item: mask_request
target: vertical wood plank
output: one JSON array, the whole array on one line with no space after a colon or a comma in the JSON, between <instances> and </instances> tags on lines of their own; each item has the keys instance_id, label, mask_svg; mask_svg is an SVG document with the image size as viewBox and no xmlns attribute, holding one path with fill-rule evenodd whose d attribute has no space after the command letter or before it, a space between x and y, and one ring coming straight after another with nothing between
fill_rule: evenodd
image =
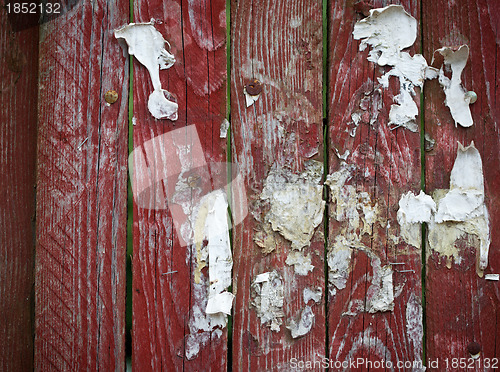
<instances>
[{"instance_id":1,"label":"vertical wood plank","mask_svg":"<svg viewBox=\"0 0 500 372\"><path fill-rule=\"evenodd\" d=\"M69 12L41 27L39 91L39 120L37 192L36 293L36 315L35 364L37 370L124 370L126 212L127 198L128 61L113 34L113 29L126 22L129 14L128 3L117 1L81 2ZM115 90L119 97L117 102L110 105L105 102L104 95L109 90Z\"/></svg>"},{"instance_id":2,"label":"vertical wood plank","mask_svg":"<svg viewBox=\"0 0 500 372\"><path fill-rule=\"evenodd\" d=\"M34 325L33 321L34 249L35 186L37 110L38 38L38 26L16 32L8 21L6 10L1 10L0 15L0 74L1 78L0 93L0 172L2 176L0 182L2 193L0 200L0 287L2 323L0 327L0 371L28 371L33 369L33 337Z\"/></svg>"},{"instance_id":3,"label":"vertical wood plank","mask_svg":"<svg viewBox=\"0 0 500 372\"><path fill-rule=\"evenodd\" d=\"M370 45L363 51L358 51L359 41L353 39L354 24L364 16L356 12L351 1L333 1L329 10L329 32L328 143L329 173L338 178L332 180L330 190L328 240L329 285L328 311L329 355L331 363L347 363L361 358L354 368L358 371L371 370L378 365L367 363L392 363L394 370L410 370L402 364L399 368L397 363L420 362L422 355L421 261L421 247L411 246L402 239L396 216L401 195L409 191L418 192L420 188L420 135L402 127L391 129L389 125L389 111L394 98L399 92L399 81L391 76L389 88L382 88L377 79L389 71L390 67L380 67L367 60ZM374 1L369 3L376 9L394 3L400 5L419 22L420 1ZM371 300L379 295L393 295L395 308L378 311L371 307ZM382 277L392 278L392 287L384 294ZM418 52L419 36L415 44L407 50L412 55Z\"/></svg>"},{"instance_id":4,"label":"vertical wood plank","mask_svg":"<svg viewBox=\"0 0 500 372\"><path fill-rule=\"evenodd\" d=\"M239 371L288 370L307 362L321 361L325 354L324 278L324 242L322 222L316 229L309 246L302 248L302 254L311 257L313 270L304 276L296 274L293 267L284 262L293 253L290 243L277 232L273 232L267 216L270 206L261 197L266 179L273 170L283 173L289 182L275 187L282 191L293 183L294 175L304 171L307 162L311 160L322 162L322 4L320 0L273 1L267 2L241 0L231 2L231 41L232 45L231 92L231 125L233 136L233 160L238 166L244 180L250 212L243 223L234 227L234 290L236 294L233 333L233 369ZM261 318L257 316L256 293L252 285L257 275L275 270L280 278L268 284L277 296L283 285L284 305L275 307L276 313L283 312L279 331L270 330L270 323L262 324L267 313ZM294 338L286 327L293 321L299 321L302 313L309 306L314 316L311 330L302 337ZM262 92L258 100L250 107L245 106L244 86L256 78L262 83ZM306 288L318 289L322 290L321 300L304 303L303 292ZM302 195L287 203L300 206L306 196ZM307 209L297 219L308 220ZM264 249L273 250L266 255ZM278 210L282 217L284 211Z\"/></svg>"},{"instance_id":5,"label":"vertical wood plank","mask_svg":"<svg viewBox=\"0 0 500 372\"><path fill-rule=\"evenodd\" d=\"M134 59L134 149L144 152L148 162L148 169L137 173L153 179L151 189L174 202L175 197L186 196L185 202L194 210L200 198L200 192L211 183L207 171L214 177L221 177L209 163L213 162L223 166L226 159L226 139L220 137L220 127L226 115L226 11L224 0L134 1L134 22L148 22L153 19L154 26L170 44L169 50L177 60L171 69L159 71L162 87L174 95L179 106L177 121L154 119L147 108L148 98L153 89L147 70ZM225 370L227 362L227 328L216 327L212 332L197 327L196 322L210 324L205 311L209 283L207 268L200 273L200 282L196 283L197 257L195 244L183 245L179 239L180 232L175 225L175 208L180 208L178 204L171 204L168 208L150 209L142 207L134 200L133 285L133 368L137 370ZM187 178L201 182L191 183L193 193L174 195L179 181ZM180 162L186 167L184 171L172 172L168 180L163 178L171 163ZM185 139L172 143L165 140L170 132ZM143 150L156 137L153 153ZM183 145L187 150L183 157L181 152ZM192 233L192 228L187 226L187 234ZM197 169L196 162L205 164ZM194 125L196 130L187 129ZM202 148L196 148L197 142Z\"/></svg>"},{"instance_id":6,"label":"vertical wood plank","mask_svg":"<svg viewBox=\"0 0 500 372\"><path fill-rule=\"evenodd\" d=\"M449 110L444 104L445 95L437 80L427 83L425 93L425 132L436 143L426 154L426 166L425 177L428 195L439 189L450 189L450 173L457 155L458 141L467 146L473 141L481 156L484 176L485 194L485 203L489 213L491 240L489 251L489 263L483 274L500 273L500 235L497 228L500 212L499 196L500 184L500 173L499 158L500 148L499 131L500 113L498 104L500 97L498 70L500 25L499 19L500 5L497 1L473 1L461 0L456 2L438 1L431 4L423 2L422 14L423 20L423 49L425 57L430 61L435 50L444 46L457 47L466 43L470 49L469 58L462 74L462 80L464 88L477 93L477 101L470 108L474 124L471 128L456 127ZM460 366L452 366L453 358L464 358L471 370L491 370L484 364L487 359L500 358L499 334L500 316L499 281L487 281L476 273L476 259L480 242L471 234L448 244L456 248L459 256L449 261L428 247L427 256L426 300L427 306L427 360L440 362L430 366L432 371L445 370L463 370ZM470 354L467 349L470 342L478 342L482 351L479 361L469 364ZM448 241L445 232L439 238Z\"/></svg>"}]
</instances>

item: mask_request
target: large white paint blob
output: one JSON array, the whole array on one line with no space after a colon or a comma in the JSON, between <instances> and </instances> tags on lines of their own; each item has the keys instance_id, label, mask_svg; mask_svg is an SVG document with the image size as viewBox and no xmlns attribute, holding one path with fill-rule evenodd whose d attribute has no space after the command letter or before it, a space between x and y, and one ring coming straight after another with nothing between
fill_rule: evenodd
<instances>
[{"instance_id":1,"label":"large white paint blob","mask_svg":"<svg viewBox=\"0 0 500 372\"><path fill-rule=\"evenodd\" d=\"M138 61L146 67L150 75L154 91L150 95L148 101L148 108L152 115L157 119L164 119L177 120L178 104L172 100L172 95L167 91L162 89L159 74L159 69L169 69L175 62L175 57L164 48L166 42L160 32L157 31L152 22L148 23L132 23L115 30L114 34L117 39L124 39L128 46L128 53L135 56Z\"/></svg>"}]
</instances>

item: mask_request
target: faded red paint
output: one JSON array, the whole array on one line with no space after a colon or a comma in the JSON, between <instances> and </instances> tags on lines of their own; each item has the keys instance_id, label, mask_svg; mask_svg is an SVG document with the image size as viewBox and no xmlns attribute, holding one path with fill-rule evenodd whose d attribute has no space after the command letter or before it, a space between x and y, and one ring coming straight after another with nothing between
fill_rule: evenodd
<instances>
[{"instance_id":1,"label":"faded red paint","mask_svg":"<svg viewBox=\"0 0 500 372\"><path fill-rule=\"evenodd\" d=\"M127 161L128 61L114 38L112 30L128 20L128 3L96 1L92 3L82 2L71 12L44 25L43 38L40 43L38 154L37 187L37 210L35 340L35 365L37 370L123 370L125 357L125 278ZM109 107L104 100L104 93L111 89L120 93L119 101Z\"/></svg>"},{"instance_id":2,"label":"faded red paint","mask_svg":"<svg viewBox=\"0 0 500 372\"><path fill-rule=\"evenodd\" d=\"M134 149L140 147L144 142L168 132L194 124L207 162L224 162L226 158L226 139L220 138L220 125L225 117L226 95L225 1L217 0L204 2L196 1L135 1L134 6L134 21L147 22L154 18L155 27L170 44L170 51L177 60L171 69L159 71L162 87L174 95L179 105L178 121L154 120L147 108L147 100L152 89L148 71L134 59L134 116L136 124L133 128ZM133 302L132 366L135 370L225 370L227 362L227 327L220 338L212 339L205 345L200 345L200 352L191 360L186 359L187 338L190 333L189 320L193 313L193 306L200 305L200 299L194 296L194 273L195 257L188 258L189 247L181 246L170 211L143 209L134 204ZM157 171L164 171L162 165L167 159L156 159ZM171 194L175 188L176 178L172 184L164 183ZM155 176L154 165L150 165Z\"/></svg>"},{"instance_id":3,"label":"faded red paint","mask_svg":"<svg viewBox=\"0 0 500 372\"><path fill-rule=\"evenodd\" d=\"M424 56L430 60L434 51L442 46L456 46L467 44L471 50L462 77L464 87L475 92L478 98L470 107L474 124L469 128L456 127L448 108L444 104L445 96L437 81L428 82L425 89L425 130L436 142L432 151L426 152L426 183L428 194L437 189L449 188L450 173L456 157L458 141L467 146L473 140L482 158L485 186L485 200L490 218L491 243L489 251L489 264L484 273L500 273L500 236L498 232L499 212L500 169L498 165L498 155L500 150L499 131L499 112L500 91L498 87L499 25L500 3L493 1L475 1L459 0L452 4L446 1L439 1L431 6L423 1L424 29ZM457 242L461 262L452 262L450 270L436 253L430 252L427 259L426 293L427 313L427 356L429 360L440 360L440 368L430 368L431 371L440 371L448 358L449 364L453 358L466 358L468 366L470 355L466 347L472 342L477 342L482 350L480 358L483 364L475 363L472 370L483 371L485 359L499 358L500 310L499 282L487 281L476 274L476 251L480 244L471 237Z\"/></svg>"},{"instance_id":4,"label":"faded red paint","mask_svg":"<svg viewBox=\"0 0 500 372\"><path fill-rule=\"evenodd\" d=\"M329 289L337 292L328 298L329 356L333 361L348 361L360 358L365 362L393 362L395 370L407 370L397 366L397 362L414 361L421 358L422 341L412 342L407 333L407 308L409 299L418 304L421 300L420 272L421 268L420 250L407 244L401 239L397 243L392 237L399 237L399 227L396 217L399 199L404 192L420 190L420 135L404 128L390 129L388 124L390 107L399 91L399 83L396 78L390 78L389 89L382 88L376 80L390 68L380 68L367 60L369 47L363 52L358 51L359 42L353 39L352 33L355 22L365 17L346 2L332 2L330 10L329 87L328 91L329 111L329 173L337 171L341 168L341 161L336 152L343 155L347 149L350 153L346 162L355 166L351 180L346 183L353 186L357 193L366 192L370 197L369 205L378 204L381 211L376 223L367 228L373 235L357 233L366 250L354 248L349 266L349 276L344 289L337 289L330 284ZM394 310L371 314L362 310L370 296L376 262L379 258L381 267L395 262L401 264L393 266ZM345 228L349 228L349 221L339 223L331 216L329 222L329 248L333 245L336 238ZM420 1L401 1L405 10L419 21ZM359 371L374 370L365 363L356 366ZM354 112L360 115L359 125L355 125L351 116ZM388 5L379 1L369 2L375 8ZM412 55L419 50L417 41L409 51ZM329 213L334 213L336 207L333 203Z\"/></svg>"}]
</instances>

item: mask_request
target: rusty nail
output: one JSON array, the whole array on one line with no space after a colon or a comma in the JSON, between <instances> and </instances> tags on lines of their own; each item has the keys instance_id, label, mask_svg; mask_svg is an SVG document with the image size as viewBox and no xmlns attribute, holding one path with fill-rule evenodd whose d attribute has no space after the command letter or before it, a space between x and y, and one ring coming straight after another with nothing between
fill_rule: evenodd
<instances>
[{"instance_id":1,"label":"rusty nail","mask_svg":"<svg viewBox=\"0 0 500 372\"><path fill-rule=\"evenodd\" d=\"M478 358L481 351L481 347L478 343L473 341L474 342L469 343L467 347L467 349L471 356L475 359L477 359Z\"/></svg>"},{"instance_id":2,"label":"rusty nail","mask_svg":"<svg viewBox=\"0 0 500 372\"><path fill-rule=\"evenodd\" d=\"M246 84L245 88L247 93L252 96L255 96L260 94L262 90L262 86L260 82L256 79L253 79L253 80Z\"/></svg>"},{"instance_id":3,"label":"rusty nail","mask_svg":"<svg viewBox=\"0 0 500 372\"><path fill-rule=\"evenodd\" d=\"M116 102L118 99L118 94L117 92L113 90L110 90L106 92L104 97L107 103L111 104Z\"/></svg>"}]
</instances>

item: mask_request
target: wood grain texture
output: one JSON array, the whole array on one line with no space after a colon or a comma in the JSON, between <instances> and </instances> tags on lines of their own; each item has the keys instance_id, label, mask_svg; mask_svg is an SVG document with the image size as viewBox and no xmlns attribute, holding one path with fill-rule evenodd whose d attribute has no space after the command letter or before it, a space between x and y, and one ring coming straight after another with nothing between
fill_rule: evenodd
<instances>
[{"instance_id":1,"label":"wood grain texture","mask_svg":"<svg viewBox=\"0 0 500 372\"><path fill-rule=\"evenodd\" d=\"M113 35L113 30L128 20L128 3L116 1L96 1L91 3L82 1L68 13L42 26L41 31L39 77L39 124L37 186L36 297L36 314L35 365L37 370L124 370L125 278L127 174L128 60ZM104 95L110 88L118 92L119 100L110 106L104 100Z\"/></svg>"},{"instance_id":2,"label":"wood grain texture","mask_svg":"<svg viewBox=\"0 0 500 372\"><path fill-rule=\"evenodd\" d=\"M351 1L331 2L329 18L328 154L330 174L341 171L343 162L339 156L349 152L346 162L351 169L349 178L340 191L347 202L361 203L354 207L356 218L337 218L339 202L333 199L329 207L329 234L328 251L333 252L342 245L347 248L351 258L334 261L332 253L333 273L346 264L344 284L340 284L338 278L329 283L328 314L329 356L332 363L348 362L360 358L364 362L355 366L357 371L373 370L365 362L392 362L395 370L410 370L396 366L398 362L418 362L422 356L422 322L417 313L421 310L421 250L402 241L396 216L400 196L408 191L418 192L420 188L420 135L401 127L392 130L388 124L390 107L399 91L398 79L391 76L389 88L382 88L377 79L390 68L382 68L367 60L369 49L358 51L359 41L353 39L353 26L363 15L355 12ZM392 268L394 307L392 311L369 313L370 299L380 293L380 272L386 264ZM420 1L400 1L406 11L419 21ZM375 1L370 3L375 9L394 2ZM419 51L417 42L407 51L412 55ZM367 211L375 210L375 220L370 222ZM360 119L356 125L355 115Z\"/></svg>"},{"instance_id":3,"label":"wood grain texture","mask_svg":"<svg viewBox=\"0 0 500 372\"><path fill-rule=\"evenodd\" d=\"M138 170L138 175L151 178L151 189L168 198L174 198L177 182L184 177L194 177L200 181L186 197L185 202L194 208L199 200L201 190L211 184L207 171L214 177L220 176L211 167L210 162L222 164L226 159L226 139L220 137L220 126L226 115L226 18L225 0L159 1L134 1L134 22L148 22L154 18L155 27L170 44L170 51L177 60L171 69L159 71L162 87L174 95L179 106L177 121L155 120L147 109L147 100L153 88L146 69L134 59L134 148L141 150L149 140L158 137L153 153L144 152L148 162L148 169ZM133 368L140 371L225 370L227 362L227 328L214 332L197 331L192 324L197 319L203 322L208 291L208 271L203 270L200 283L194 283L197 260L195 245L182 245L173 218L173 213L180 205L170 204L168 209L150 209L141 207L135 199L134 207L133 279ZM161 136L170 133L184 138L181 142L170 143ZM183 146L189 147L184 157L178 151ZM168 169L173 162L179 166L176 172ZM165 172L171 172L169 180L163 179ZM186 168L184 173L179 170L182 161ZM196 150L196 137L202 149ZM195 125L194 133L186 128Z\"/></svg>"},{"instance_id":4,"label":"wood grain texture","mask_svg":"<svg viewBox=\"0 0 500 372\"><path fill-rule=\"evenodd\" d=\"M436 189L449 189L450 173L457 155L458 141L466 146L473 140L482 158L485 186L485 199L490 218L491 240L488 266L484 273L500 273L500 234L496 227L499 222L500 206L499 192L500 188L500 146L499 133L500 113L498 103L500 99L499 79L500 33L500 4L496 1L470 1L462 0L454 2L440 1L429 4L423 1L423 53L429 61L435 50L444 46L457 47L466 43L470 49L469 59L462 74L463 87L477 93L478 99L470 107L474 124L471 128L455 127L450 111L444 104L445 96L437 81L427 82L425 94L425 132L436 141L432 150L426 153L426 179L427 193L432 194ZM455 242L462 262L453 261L450 268L446 268L446 260L434 252L428 250L426 290L427 314L427 359L432 360L439 359L439 368L431 368L432 371L445 370L445 359L449 359L449 370L464 370L451 366L451 358L471 358L466 348L473 340L482 347L481 359L500 357L499 335L500 331L500 291L499 282L490 282L476 274L476 252L479 248L479 241L471 235ZM475 370L492 370L476 361Z\"/></svg>"},{"instance_id":5,"label":"wood grain texture","mask_svg":"<svg viewBox=\"0 0 500 372\"><path fill-rule=\"evenodd\" d=\"M276 232L265 230L267 222L262 219L269 207L259 199L265 180L273 166L291 173L303 172L305 161L312 159L322 162L322 2L317 0L274 1L266 2L242 0L231 2L231 67L231 125L233 136L233 161L237 164L244 179L250 213L242 223L234 227L234 273L233 288L236 294L233 333L233 370L271 371L290 370L294 363L319 360L325 355L325 335L324 290L320 303L311 305L315 317L311 331L301 338L293 339L286 325L304 309L303 290L308 287L324 289L324 241L322 223L316 230L309 247L302 248L304 252L311 255L314 270L305 276L297 275L285 261L291 250L289 242ZM278 332L273 331L260 320L252 303L251 285L256 275L275 270L281 275L284 291L283 324ZM262 93L254 105L246 108L243 87L253 79L258 79L262 84ZM261 238L275 240L275 250L265 256L254 240Z\"/></svg>"},{"instance_id":6,"label":"wood grain texture","mask_svg":"<svg viewBox=\"0 0 500 372\"><path fill-rule=\"evenodd\" d=\"M18 32L14 32L4 10L0 10L0 169L2 176L0 182L1 197L0 202L0 289L2 322L0 326L0 371L29 371L33 369L33 333L34 329L33 314L34 297L33 293L34 277L34 229L35 207L35 180L37 113L38 36L38 27Z\"/></svg>"}]
</instances>

